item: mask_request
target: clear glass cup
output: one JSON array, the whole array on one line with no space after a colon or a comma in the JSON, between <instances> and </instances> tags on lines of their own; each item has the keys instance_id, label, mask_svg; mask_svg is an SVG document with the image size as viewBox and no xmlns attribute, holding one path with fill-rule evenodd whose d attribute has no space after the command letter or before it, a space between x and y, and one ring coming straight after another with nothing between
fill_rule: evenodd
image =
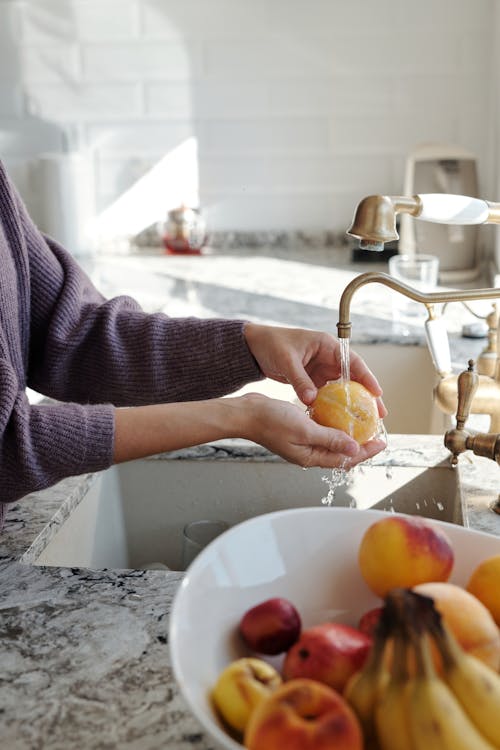
<instances>
[{"instance_id":1,"label":"clear glass cup","mask_svg":"<svg viewBox=\"0 0 500 750\"><path fill-rule=\"evenodd\" d=\"M424 254L406 255L393 255L389 260L389 273L396 279L424 293L434 292L438 284L439 260L436 256ZM402 329L405 334L409 333L408 324L419 325L424 322L427 317L426 309L423 304L410 299L394 290L392 304L392 312L393 322Z\"/></svg>"},{"instance_id":2,"label":"clear glass cup","mask_svg":"<svg viewBox=\"0 0 500 750\"><path fill-rule=\"evenodd\" d=\"M182 564L184 571L202 550L205 547L218 536L229 528L229 524L221 520L210 520L203 519L187 523L183 530L182 543Z\"/></svg>"}]
</instances>

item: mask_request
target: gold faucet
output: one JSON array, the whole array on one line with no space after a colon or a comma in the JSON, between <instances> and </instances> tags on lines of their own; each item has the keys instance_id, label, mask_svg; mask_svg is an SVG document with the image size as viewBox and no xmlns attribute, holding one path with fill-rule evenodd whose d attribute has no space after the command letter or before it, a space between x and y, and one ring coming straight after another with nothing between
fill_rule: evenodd
<instances>
[{"instance_id":1,"label":"gold faucet","mask_svg":"<svg viewBox=\"0 0 500 750\"><path fill-rule=\"evenodd\" d=\"M481 433L465 430L465 424L469 416L475 392L478 386L479 378L474 369L474 361L469 359L468 369L459 374L457 382L458 392L458 402L456 416L456 427L447 431L444 437L444 445L452 454L451 464L456 465L460 454L467 450L471 450L476 456L483 456L493 460L500 464L500 432Z\"/></svg>"},{"instance_id":2,"label":"gold faucet","mask_svg":"<svg viewBox=\"0 0 500 750\"><path fill-rule=\"evenodd\" d=\"M500 298L500 288L486 288L463 290L455 290L440 292L424 293L396 279L388 274L380 272L367 272L358 275L346 286L341 296L339 306L339 319L337 325L338 334L339 338L350 338L352 326L350 319L350 309L352 297L356 290L369 283L380 283L402 294L410 299L424 304L428 311L430 320L434 317L434 304L456 301L469 301Z\"/></svg>"},{"instance_id":3,"label":"gold faucet","mask_svg":"<svg viewBox=\"0 0 500 750\"><path fill-rule=\"evenodd\" d=\"M382 251L385 242L397 239L396 216L400 213L407 213L418 219L439 223L467 225L489 223L500 224L500 204L464 196L440 193L403 196L370 195L361 200L356 209L352 223L347 233L359 239L361 247ZM379 282L426 306L429 316L428 321L435 319L433 307L434 303L461 302L500 297L500 289L457 290L424 294L404 284L385 274L377 273L366 273L355 278L345 289L340 302L338 330L339 337L350 337L349 307L352 295L358 287L371 282ZM479 376L479 382L474 400L473 413L490 415L490 431L500 432L500 355L488 363L489 371ZM446 414L454 414L457 392L457 376L448 372L438 371L440 380L435 389L435 398L438 406ZM489 319L489 356L495 348L500 353L500 330L497 317ZM481 361L481 371L485 372L485 362ZM491 341L498 336L498 341L496 345ZM496 321L496 330L492 329Z\"/></svg>"},{"instance_id":4,"label":"gold faucet","mask_svg":"<svg viewBox=\"0 0 500 750\"><path fill-rule=\"evenodd\" d=\"M366 284L376 282L387 286L413 300L422 303L426 306L429 316L428 320L434 319L434 304L455 301L471 301L485 299L500 298L500 288L486 288L467 290L455 290L444 292L423 293L384 273L378 272L367 272L357 276L344 288L339 305L339 317L337 328L339 338L350 338L351 334L350 310L351 300L355 291ZM490 415L490 424L489 428L491 432L500 432L500 360L497 360L496 372L494 377L483 375L478 376L478 386L475 393L473 413ZM456 406L457 390L457 375L440 373L441 377L434 390L436 402L444 413L453 414Z\"/></svg>"},{"instance_id":5,"label":"gold faucet","mask_svg":"<svg viewBox=\"0 0 500 750\"><path fill-rule=\"evenodd\" d=\"M500 338L499 317L496 304L492 306L491 312L485 316L478 315L463 303L472 314L486 320L488 327L488 343L479 355L477 361L478 384L475 393L472 411L477 414L484 414L490 416L490 431L500 432L500 359L498 355L500 348ZM440 373L441 378L434 390L434 394L436 403L443 413L450 415L454 413L456 404L457 392L457 376L450 373Z\"/></svg>"}]
</instances>

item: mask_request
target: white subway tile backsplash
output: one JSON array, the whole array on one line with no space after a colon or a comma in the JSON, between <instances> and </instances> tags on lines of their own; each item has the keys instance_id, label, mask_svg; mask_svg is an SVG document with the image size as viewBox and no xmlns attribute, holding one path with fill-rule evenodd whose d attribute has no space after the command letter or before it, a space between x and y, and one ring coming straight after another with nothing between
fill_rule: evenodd
<instances>
[{"instance_id":1,"label":"white subway tile backsplash","mask_svg":"<svg viewBox=\"0 0 500 750\"><path fill-rule=\"evenodd\" d=\"M76 44L64 43L50 45L32 46L25 46L20 64L21 76L24 81L37 83L75 82L80 80L79 52Z\"/></svg>"},{"instance_id":2,"label":"white subway tile backsplash","mask_svg":"<svg viewBox=\"0 0 500 750\"><path fill-rule=\"evenodd\" d=\"M229 36L239 36L246 33L251 36L266 28L268 15L268 0L253 0L249 2L238 0L181 0L150 0L142 3L143 34L155 38L160 37L181 36L185 37L214 35Z\"/></svg>"},{"instance_id":3,"label":"white subway tile backsplash","mask_svg":"<svg viewBox=\"0 0 500 750\"><path fill-rule=\"evenodd\" d=\"M77 131L95 154L97 199L101 207L109 203L161 158L191 137L197 138L202 200L208 204L212 229L342 228L350 219L354 204L367 192L401 192L406 154L422 141L448 141L473 151L491 183L492 118L496 118L494 47L496 0L348 0L78 0L0 0L0 153L15 163L19 180L23 180L19 162L49 148L61 148L67 132Z\"/></svg>"},{"instance_id":4,"label":"white subway tile backsplash","mask_svg":"<svg viewBox=\"0 0 500 750\"><path fill-rule=\"evenodd\" d=\"M267 84L249 81L214 82L210 81L194 82L159 81L144 84L146 114L171 118L191 118L195 120L201 118L218 119L222 117L231 119L257 115L262 116L269 112L270 89Z\"/></svg>"},{"instance_id":5,"label":"white subway tile backsplash","mask_svg":"<svg viewBox=\"0 0 500 750\"><path fill-rule=\"evenodd\" d=\"M56 117L59 122L74 122L81 119L89 121L96 121L111 117L128 121L130 117L138 116L142 109L142 99L138 87L133 84L115 83L111 85L101 84L86 85L61 82L53 85L41 85L30 88L29 97L31 112L42 118L49 120Z\"/></svg>"},{"instance_id":6,"label":"white subway tile backsplash","mask_svg":"<svg viewBox=\"0 0 500 750\"><path fill-rule=\"evenodd\" d=\"M9 118L15 117L18 118L23 115L24 99L21 88L17 85L12 85L12 83L4 83L0 78L0 118L4 117Z\"/></svg>"},{"instance_id":7,"label":"white subway tile backsplash","mask_svg":"<svg viewBox=\"0 0 500 750\"><path fill-rule=\"evenodd\" d=\"M254 78L258 76L271 80L283 76L295 76L299 78L329 75L333 72L331 46L328 40L322 38L319 34L306 36L298 32L286 36L278 35L273 36L267 35L254 39L243 37L232 39L219 38L209 39L205 42L204 69L207 76L228 78L247 77Z\"/></svg>"},{"instance_id":8,"label":"white subway tile backsplash","mask_svg":"<svg viewBox=\"0 0 500 750\"><path fill-rule=\"evenodd\" d=\"M121 80L125 79L146 80L155 79L178 80L188 80L199 73L200 65L200 52L198 46L192 43L188 44L182 41L171 41L159 43L131 41L127 43L93 44L84 44L82 49L83 75L88 80Z\"/></svg>"},{"instance_id":9,"label":"white subway tile backsplash","mask_svg":"<svg viewBox=\"0 0 500 750\"><path fill-rule=\"evenodd\" d=\"M133 120L129 118L127 122L108 121L104 123L89 125L86 130L88 145L109 156L119 154L126 156L132 156L154 154L160 154L164 155L194 135L196 135L194 127L191 121L166 122L162 121L152 122L141 120Z\"/></svg>"},{"instance_id":10,"label":"white subway tile backsplash","mask_svg":"<svg viewBox=\"0 0 500 750\"><path fill-rule=\"evenodd\" d=\"M260 227L275 230L319 229L330 226L339 226L337 223L333 224L335 196L324 191L306 194L287 192L273 192L261 191L257 194L242 190L239 194L223 193L215 193L211 191L202 191L201 198L209 228L224 230L231 230L236 227L243 231L250 231ZM340 222L340 226L347 225L348 221L339 212L336 217Z\"/></svg>"},{"instance_id":11,"label":"white subway tile backsplash","mask_svg":"<svg viewBox=\"0 0 500 750\"><path fill-rule=\"evenodd\" d=\"M86 41L114 41L118 39L130 39L138 36L140 28L140 3L136 0L87 0L72 3L77 37Z\"/></svg>"},{"instance_id":12,"label":"white subway tile backsplash","mask_svg":"<svg viewBox=\"0 0 500 750\"><path fill-rule=\"evenodd\" d=\"M289 154L323 152L328 148L329 127L326 118L318 117L290 118L277 117L257 119L208 121L200 125L200 142L204 153L260 153L264 158L269 152Z\"/></svg>"}]
</instances>

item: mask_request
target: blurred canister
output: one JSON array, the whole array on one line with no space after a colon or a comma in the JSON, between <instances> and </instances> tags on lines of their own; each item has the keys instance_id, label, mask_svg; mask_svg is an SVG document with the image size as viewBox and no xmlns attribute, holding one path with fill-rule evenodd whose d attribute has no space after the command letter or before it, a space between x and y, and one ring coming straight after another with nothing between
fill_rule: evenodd
<instances>
[{"instance_id":1,"label":"blurred canister","mask_svg":"<svg viewBox=\"0 0 500 750\"><path fill-rule=\"evenodd\" d=\"M55 239L74 255L84 255L90 252L90 239L89 228L95 212L93 164L90 157L80 152L70 152L66 153L50 153L42 154L37 158L36 170L38 218L39 228L46 234Z\"/></svg>"},{"instance_id":2,"label":"blurred canister","mask_svg":"<svg viewBox=\"0 0 500 750\"><path fill-rule=\"evenodd\" d=\"M195 254L199 254L206 241L206 223L199 210L183 206L181 206L168 212L163 232L163 243L167 252L172 253Z\"/></svg>"}]
</instances>

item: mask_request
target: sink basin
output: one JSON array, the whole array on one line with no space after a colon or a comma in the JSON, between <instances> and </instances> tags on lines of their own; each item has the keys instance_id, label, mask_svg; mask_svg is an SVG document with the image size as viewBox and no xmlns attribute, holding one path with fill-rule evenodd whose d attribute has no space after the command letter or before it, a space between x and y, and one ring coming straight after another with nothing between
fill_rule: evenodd
<instances>
[{"instance_id":1,"label":"sink basin","mask_svg":"<svg viewBox=\"0 0 500 750\"><path fill-rule=\"evenodd\" d=\"M303 470L284 461L241 458L187 458L162 457L135 461L116 466L98 475L87 493L35 562L40 565L79 566L94 568L139 568L159 561L173 570L182 570L182 531L185 524L196 519L221 519L232 525L254 516L280 509L321 505L326 499L334 477L331 471L320 469ZM349 473L347 482L335 488L332 504L338 506L353 506L361 509L372 508L414 514L460 524L464 522L458 472L446 464L434 466L362 465Z\"/></svg>"}]
</instances>

